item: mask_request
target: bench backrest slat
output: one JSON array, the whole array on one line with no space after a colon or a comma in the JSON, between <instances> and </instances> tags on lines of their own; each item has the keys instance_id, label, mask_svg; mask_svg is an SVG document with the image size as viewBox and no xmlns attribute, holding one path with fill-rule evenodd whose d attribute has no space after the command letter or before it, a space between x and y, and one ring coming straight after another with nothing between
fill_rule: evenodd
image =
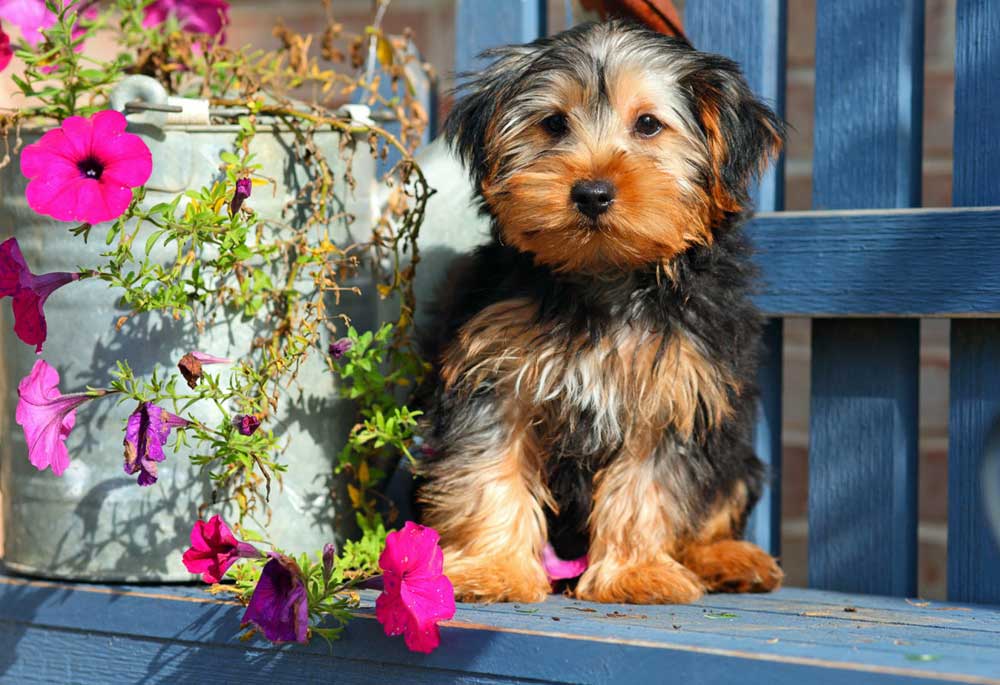
<instances>
[{"instance_id":1,"label":"bench backrest slat","mask_svg":"<svg viewBox=\"0 0 1000 685\"><path fill-rule=\"evenodd\" d=\"M809 436L809 585L822 589L912 596L916 590L916 504L918 420L919 320L914 320L814 319L812 331L810 432ZM843 0L816 3L816 78L813 195L814 209L842 209L903 207L919 204L922 63L923 59L923 0Z\"/></svg>"},{"instance_id":2,"label":"bench backrest slat","mask_svg":"<svg viewBox=\"0 0 1000 685\"><path fill-rule=\"evenodd\" d=\"M785 90L785 0L720 0L712 3L688 2L685 12L685 30L692 43L700 49L726 55L740 63L751 87L783 117L784 112ZM758 380L761 394L760 411L755 438L756 452L769 467L769 483L748 524L748 536L773 554L780 556L781 501L780 496L781 452L781 410L783 321L776 319L768 322L765 332L765 343ZM784 202L784 162L780 160L763 177L754 192L755 202L764 211L780 211Z\"/></svg>"},{"instance_id":3,"label":"bench backrest slat","mask_svg":"<svg viewBox=\"0 0 1000 685\"><path fill-rule=\"evenodd\" d=\"M982 466L986 436L1000 418L1000 319L956 319L951 322L950 361L948 569L948 593L951 600L1000 603L1000 546L991 534L984 508ZM1000 205L1000 4L993 0L959 0L957 5L956 38L953 204L957 206Z\"/></svg>"}]
</instances>

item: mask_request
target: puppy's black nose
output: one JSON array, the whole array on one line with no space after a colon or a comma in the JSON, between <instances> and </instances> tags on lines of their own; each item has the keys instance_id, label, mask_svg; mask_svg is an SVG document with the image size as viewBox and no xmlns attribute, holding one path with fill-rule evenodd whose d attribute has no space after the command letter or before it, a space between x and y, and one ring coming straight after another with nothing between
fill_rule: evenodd
<instances>
[{"instance_id":1,"label":"puppy's black nose","mask_svg":"<svg viewBox=\"0 0 1000 685\"><path fill-rule=\"evenodd\" d=\"M610 182L602 180L582 180L576 182L571 189L571 198L580 212L594 220L609 209L615 197L615 188Z\"/></svg>"}]
</instances>

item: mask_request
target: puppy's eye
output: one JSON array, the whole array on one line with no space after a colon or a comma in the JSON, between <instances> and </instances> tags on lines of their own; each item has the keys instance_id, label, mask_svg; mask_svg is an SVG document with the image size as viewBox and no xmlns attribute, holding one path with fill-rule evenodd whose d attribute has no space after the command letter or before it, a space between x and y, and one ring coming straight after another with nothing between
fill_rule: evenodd
<instances>
[{"instance_id":1,"label":"puppy's eye","mask_svg":"<svg viewBox=\"0 0 1000 685\"><path fill-rule=\"evenodd\" d=\"M541 125L546 132L555 137L563 137L568 133L569 129L568 118L563 114L553 114L546 117L541 121Z\"/></svg>"},{"instance_id":2,"label":"puppy's eye","mask_svg":"<svg viewBox=\"0 0 1000 685\"><path fill-rule=\"evenodd\" d=\"M651 138L659 133L665 126L655 117L649 114L644 114L638 117L634 125L634 132L641 137Z\"/></svg>"}]
</instances>

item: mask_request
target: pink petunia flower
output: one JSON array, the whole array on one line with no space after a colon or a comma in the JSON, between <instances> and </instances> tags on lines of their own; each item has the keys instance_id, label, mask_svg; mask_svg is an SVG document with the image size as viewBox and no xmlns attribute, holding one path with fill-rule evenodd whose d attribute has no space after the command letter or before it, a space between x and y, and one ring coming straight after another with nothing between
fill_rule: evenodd
<instances>
[{"instance_id":1,"label":"pink petunia flower","mask_svg":"<svg viewBox=\"0 0 1000 685\"><path fill-rule=\"evenodd\" d=\"M11 296L15 321L14 331L24 343L36 346L36 352L40 352L47 335L47 325L43 309L46 300L56 289L79 278L78 273L57 272L39 275L31 274L15 237L0 243L0 298Z\"/></svg>"},{"instance_id":2,"label":"pink petunia flower","mask_svg":"<svg viewBox=\"0 0 1000 685\"><path fill-rule=\"evenodd\" d=\"M264 567L242 620L242 627L252 624L261 630L267 639L276 643L291 642L306 643L308 634L308 597L301 570L293 558L273 552L267 552L271 559Z\"/></svg>"},{"instance_id":3,"label":"pink petunia flower","mask_svg":"<svg viewBox=\"0 0 1000 685\"><path fill-rule=\"evenodd\" d=\"M551 544L547 544L543 550L542 559L543 566L550 581L575 578L583 574L588 567L588 557L585 555L576 559L570 560L564 560L558 557L554 549Z\"/></svg>"},{"instance_id":4,"label":"pink petunia flower","mask_svg":"<svg viewBox=\"0 0 1000 685\"><path fill-rule=\"evenodd\" d=\"M259 551L251 544L238 540L227 525L219 516L215 515L206 522L198 520L190 532L191 547L183 553L182 560L188 571L194 574L201 574L203 581L207 583L218 583L233 564L241 558L251 558L259 556Z\"/></svg>"},{"instance_id":5,"label":"pink petunia flower","mask_svg":"<svg viewBox=\"0 0 1000 685\"><path fill-rule=\"evenodd\" d=\"M47 8L44 0L0 0L0 19L18 26L24 39L29 45L34 46L44 39L41 31L56 25L57 15Z\"/></svg>"},{"instance_id":6,"label":"pink petunia flower","mask_svg":"<svg viewBox=\"0 0 1000 685\"><path fill-rule=\"evenodd\" d=\"M10 38L3 30L2 23L0 23L0 71L3 71L9 64L13 56L13 52L10 43Z\"/></svg>"},{"instance_id":7,"label":"pink petunia flower","mask_svg":"<svg viewBox=\"0 0 1000 685\"><path fill-rule=\"evenodd\" d=\"M27 203L36 211L62 221L78 221L93 224L118 218L128 207L133 197L131 189L145 184L152 172L152 156L146 144L136 135L125 133L126 119L120 112L105 109L89 118L76 116L65 119L60 128L47 131L38 142L25 147L21 155L21 171L30 181L26 190Z\"/></svg>"},{"instance_id":8,"label":"pink petunia flower","mask_svg":"<svg viewBox=\"0 0 1000 685\"><path fill-rule=\"evenodd\" d=\"M141 402L137 408L128 418L124 443L125 451L124 471L130 475L139 473L137 483L141 486L149 486L157 481L158 474L157 463L165 460L163 449L173 428L184 427L190 424L187 420L167 412L158 406L149 402Z\"/></svg>"},{"instance_id":9,"label":"pink petunia flower","mask_svg":"<svg viewBox=\"0 0 1000 685\"><path fill-rule=\"evenodd\" d=\"M58 388L59 380L58 372L43 360L38 359L35 363L29 375L20 381L18 388L19 399L15 414L16 422L24 428L29 460L39 471L50 467L55 475L61 476L70 463L65 441L75 425L75 412L78 407L97 396L83 393L61 395Z\"/></svg>"},{"instance_id":10,"label":"pink petunia flower","mask_svg":"<svg viewBox=\"0 0 1000 685\"><path fill-rule=\"evenodd\" d=\"M147 28L159 25L166 21L169 15L174 15L183 30L192 33L212 35L220 35L221 41L225 42L224 28L229 24L229 3L225 0L157 0L145 8L143 26Z\"/></svg>"},{"instance_id":11,"label":"pink petunia flower","mask_svg":"<svg viewBox=\"0 0 1000 685\"><path fill-rule=\"evenodd\" d=\"M376 599L376 617L383 626L386 635L393 636L404 634L405 642L410 650L425 653L431 653L440 643L438 621L451 619L455 612L454 592L451 582L443 573L443 552L438 545L439 535L434 529L408 521L402 530L389 533L378 563L383 570L384 592Z\"/></svg>"}]
</instances>

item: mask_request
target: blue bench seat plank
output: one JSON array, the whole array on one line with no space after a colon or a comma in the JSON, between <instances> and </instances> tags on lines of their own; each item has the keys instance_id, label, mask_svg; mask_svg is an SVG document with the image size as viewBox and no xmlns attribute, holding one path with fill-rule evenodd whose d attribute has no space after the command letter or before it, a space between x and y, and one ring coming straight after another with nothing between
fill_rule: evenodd
<instances>
[{"instance_id":1,"label":"blue bench seat plank","mask_svg":"<svg viewBox=\"0 0 1000 685\"><path fill-rule=\"evenodd\" d=\"M783 118L785 107L786 0L715 0L711 2L688 2L685 8L685 29L688 37L697 49L723 54L738 62L751 88ZM780 556L781 499L780 495L782 438L781 415L783 320L773 319L767 322L758 379L760 390L759 415L755 432L755 452L768 467L768 484L748 522L746 536L776 556ZM784 163L782 155L751 190L755 206L760 211L781 211L784 207Z\"/></svg>"},{"instance_id":2,"label":"blue bench seat plank","mask_svg":"<svg viewBox=\"0 0 1000 685\"><path fill-rule=\"evenodd\" d=\"M301 682L321 679L342 682L659 682L667 672L672 680L713 683L766 681L776 683L919 683L944 682L1000 684L1000 609L931 603L920 607L899 599L786 589L772 595L712 596L691 606L636 606L587 604L556 595L541 605L460 605L456 617L442 628L442 647L429 657L408 652L400 639L387 639L373 616L374 591L362 592L362 608L343 639L329 647L320 639L309 645L275 647L258 638L243 643L236 638L242 607L191 587L113 587L0 578L0 681L25 683L90 681L113 682L211 680L219 682ZM915 662L919 654L936 660Z\"/></svg>"},{"instance_id":3,"label":"blue bench seat plank","mask_svg":"<svg viewBox=\"0 0 1000 685\"><path fill-rule=\"evenodd\" d=\"M788 212L758 215L747 229L757 252L755 259L761 271L762 288L755 301L765 312L777 316L979 317L1000 315L1000 207L965 208Z\"/></svg>"},{"instance_id":4,"label":"blue bench seat plank","mask_svg":"<svg viewBox=\"0 0 1000 685\"><path fill-rule=\"evenodd\" d=\"M963 601L1000 602L1000 544L990 533L981 488L983 451L987 436L1000 418L1000 319L971 321L953 320L951 326L950 361L948 588L949 597ZM955 110L953 204L957 206L980 206L1000 203L1000 81L1000 6L995 0L958 0L956 22ZM994 271L1000 260L993 259ZM993 282L993 293L1000 292Z\"/></svg>"},{"instance_id":5,"label":"blue bench seat plank","mask_svg":"<svg viewBox=\"0 0 1000 685\"><path fill-rule=\"evenodd\" d=\"M809 583L815 588L910 596L916 589L917 380L919 368L919 320L853 321L814 318L812 333L812 394L809 451ZM919 205L924 0L846 0L817 4L814 191L813 209L890 208ZM873 271L867 279L886 278L886 274Z\"/></svg>"}]
</instances>

